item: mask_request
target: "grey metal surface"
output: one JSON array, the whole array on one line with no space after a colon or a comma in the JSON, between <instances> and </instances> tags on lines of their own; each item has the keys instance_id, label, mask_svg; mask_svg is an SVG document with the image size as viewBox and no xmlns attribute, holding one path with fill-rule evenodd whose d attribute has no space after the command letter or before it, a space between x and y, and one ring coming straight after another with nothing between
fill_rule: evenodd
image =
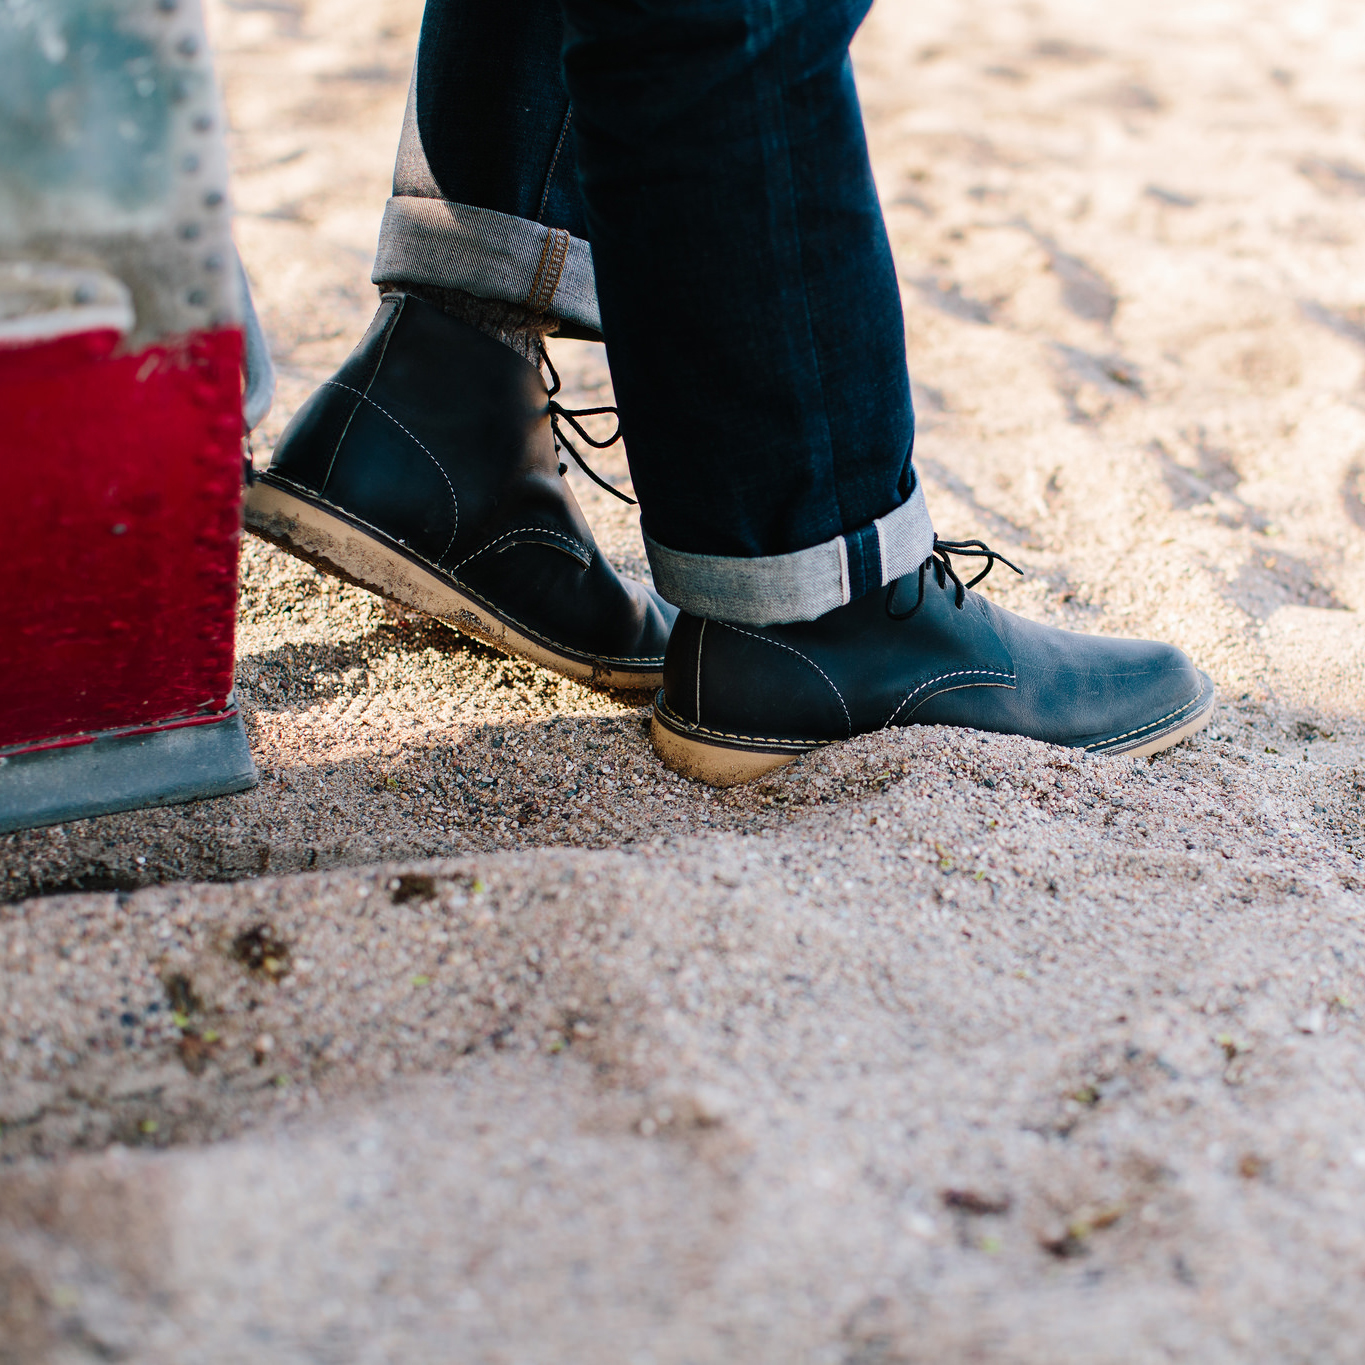
<instances>
[{"instance_id":1,"label":"grey metal surface","mask_svg":"<svg viewBox=\"0 0 1365 1365\"><path fill-rule=\"evenodd\" d=\"M101 268L129 288L136 317L126 344L136 350L163 337L241 322L242 302L231 246L223 120L199 0L5 0L0 5L0 261Z\"/></svg>"},{"instance_id":2,"label":"grey metal surface","mask_svg":"<svg viewBox=\"0 0 1365 1365\"><path fill-rule=\"evenodd\" d=\"M130 809L168 805L241 791L254 786L259 781L240 714L223 721L149 733L98 738L88 744L0 757L0 834Z\"/></svg>"}]
</instances>

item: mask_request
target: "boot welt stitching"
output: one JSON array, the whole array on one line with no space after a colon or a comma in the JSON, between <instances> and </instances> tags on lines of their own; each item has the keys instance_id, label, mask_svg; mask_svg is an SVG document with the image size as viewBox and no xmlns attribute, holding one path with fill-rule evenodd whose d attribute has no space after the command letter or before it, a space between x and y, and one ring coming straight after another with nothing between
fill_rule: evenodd
<instances>
[{"instance_id":1,"label":"boot welt stitching","mask_svg":"<svg viewBox=\"0 0 1365 1365\"><path fill-rule=\"evenodd\" d=\"M483 554L502 541L521 534L530 533L554 537L579 548L585 548L582 542L564 533L540 527L523 527L504 533L472 553L450 568L448 572L453 573L461 567ZM598 551L595 546L589 552L589 564Z\"/></svg>"},{"instance_id":2,"label":"boot welt stitching","mask_svg":"<svg viewBox=\"0 0 1365 1365\"><path fill-rule=\"evenodd\" d=\"M841 692L819 665L799 650L782 642L758 635L725 622L717 622L738 634L744 635L764 643L778 646L788 651L815 669L831 688L839 701L845 715L850 739L853 735L853 727L849 710Z\"/></svg>"},{"instance_id":3,"label":"boot welt stitching","mask_svg":"<svg viewBox=\"0 0 1365 1365\"><path fill-rule=\"evenodd\" d=\"M509 624L558 651L563 652L572 648L554 640L504 612L481 594L466 584L460 583L460 589L495 612L502 614ZM599 660L603 662L642 665L663 665L664 656L609 656L581 650L571 651L587 661Z\"/></svg>"},{"instance_id":4,"label":"boot welt stitching","mask_svg":"<svg viewBox=\"0 0 1365 1365\"><path fill-rule=\"evenodd\" d=\"M519 631L562 653L569 651L585 660L637 665L662 665L665 656L609 656L571 648L513 617L467 584L454 579L450 571L435 563L408 546L403 546L404 552L439 575L447 577L457 584L460 590L487 607ZM309 501L341 514L349 524L370 532L382 540L390 540L386 533L339 505L328 500L309 488L283 476L266 471L271 482L285 484L303 494Z\"/></svg>"},{"instance_id":5,"label":"boot welt stitching","mask_svg":"<svg viewBox=\"0 0 1365 1365\"><path fill-rule=\"evenodd\" d=\"M1112 744L1124 739L1142 734L1175 719L1192 708L1203 695L1202 691L1184 705L1165 716L1146 725L1100 741L1089 748L1096 748L1100 745Z\"/></svg>"},{"instance_id":6,"label":"boot welt stitching","mask_svg":"<svg viewBox=\"0 0 1365 1365\"><path fill-rule=\"evenodd\" d=\"M778 746L804 752L836 742L829 740L797 740L765 737L722 731L690 722L676 713L664 700L656 701L659 710L677 722L684 731L703 734L720 739Z\"/></svg>"},{"instance_id":7,"label":"boot welt stitching","mask_svg":"<svg viewBox=\"0 0 1365 1365\"><path fill-rule=\"evenodd\" d=\"M825 740L798 740L750 735L716 730L698 723L690 722L675 712L661 697L656 703L657 708L677 723L684 731L705 734L720 739L778 746L805 751L824 746L837 741ZM1110 743L1142 733L1178 716L1192 707L1200 698L1196 697L1190 702L1165 717L1148 725L1101 742Z\"/></svg>"},{"instance_id":8,"label":"boot welt stitching","mask_svg":"<svg viewBox=\"0 0 1365 1365\"><path fill-rule=\"evenodd\" d=\"M329 386L338 387L357 394L364 401L368 403L392 422L421 448L441 474L448 487L454 508L454 527L449 541L440 558L448 554L453 546L458 530L458 500L449 476L427 447L407 428L390 413L367 395L337 380L329 380L324 383Z\"/></svg>"},{"instance_id":9,"label":"boot welt stitching","mask_svg":"<svg viewBox=\"0 0 1365 1365\"><path fill-rule=\"evenodd\" d=\"M881 728L889 728L896 723L896 718L915 696L926 689L949 679L959 677L984 677L1007 678L1013 683L1017 678L1017 674L986 670L963 670L934 677L914 689L901 701Z\"/></svg>"}]
</instances>

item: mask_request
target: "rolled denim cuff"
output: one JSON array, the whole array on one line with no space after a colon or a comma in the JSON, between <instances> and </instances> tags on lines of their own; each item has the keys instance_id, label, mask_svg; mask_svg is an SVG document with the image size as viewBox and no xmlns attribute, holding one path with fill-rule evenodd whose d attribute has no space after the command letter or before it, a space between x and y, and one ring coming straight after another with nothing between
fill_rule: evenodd
<instances>
[{"instance_id":1,"label":"rolled denim cuff","mask_svg":"<svg viewBox=\"0 0 1365 1365\"><path fill-rule=\"evenodd\" d=\"M760 627L815 619L879 586L886 585L919 567L933 550L934 532L921 485L917 483L909 499L898 508L861 529L794 553L754 558L701 555L672 550L645 536L645 545L656 588L666 600L694 615L714 620Z\"/></svg>"},{"instance_id":2,"label":"rolled denim cuff","mask_svg":"<svg viewBox=\"0 0 1365 1365\"><path fill-rule=\"evenodd\" d=\"M422 284L461 290L481 298L501 300L550 314L599 335L601 327L590 244L566 231L491 210L426 196L394 195L386 205L372 278L375 283Z\"/></svg>"}]
</instances>

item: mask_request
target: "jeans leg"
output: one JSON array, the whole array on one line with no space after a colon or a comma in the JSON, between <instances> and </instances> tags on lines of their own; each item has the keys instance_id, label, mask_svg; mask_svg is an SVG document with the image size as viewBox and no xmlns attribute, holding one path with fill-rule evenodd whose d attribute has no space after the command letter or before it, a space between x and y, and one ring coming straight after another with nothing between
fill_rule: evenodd
<instances>
[{"instance_id":1,"label":"jeans leg","mask_svg":"<svg viewBox=\"0 0 1365 1365\"><path fill-rule=\"evenodd\" d=\"M578 161L606 341L656 584L670 600L699 615L758 624L812 618L916 567L932 549L933 530L911 467L913 424L898 285L872 176L847 48L871 0L566 0L565 76L575 111Z\"/></svg>"},{"instance_id":2,"label":"jeans leg","mask_svg":"<svg viewBox=\"0 0 1365 1365\"><path fill-rule=\"evenodd\" d=\"M561 76L562 17L558 0L428 0L395 170L394 195L387 204L373 280L444 287L557 315L572 330L596 336L600 328L591 260L578 188L573 117Z\"/></svg>"}]
</instances>

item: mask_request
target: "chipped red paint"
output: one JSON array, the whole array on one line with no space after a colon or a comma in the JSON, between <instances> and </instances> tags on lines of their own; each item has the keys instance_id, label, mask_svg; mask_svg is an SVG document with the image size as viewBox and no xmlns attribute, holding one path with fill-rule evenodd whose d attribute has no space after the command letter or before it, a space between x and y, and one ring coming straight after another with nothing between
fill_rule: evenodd
<instances>
[{"instance_id":1,"label":"chipped red paint","mask_svg":"<svg viewBox=\"0 0 1365 1365\"><path fill-rule=\"evenodd\" d=\"M0 748L64 737L79 744L81 733L221 716L231 688L241 488L241 333L235 328L200 334L134 354L116 355L117 334L99 331L23 347L0 347L0 450L5 536L0 558Z\"/></svg>"}]
</instances>

